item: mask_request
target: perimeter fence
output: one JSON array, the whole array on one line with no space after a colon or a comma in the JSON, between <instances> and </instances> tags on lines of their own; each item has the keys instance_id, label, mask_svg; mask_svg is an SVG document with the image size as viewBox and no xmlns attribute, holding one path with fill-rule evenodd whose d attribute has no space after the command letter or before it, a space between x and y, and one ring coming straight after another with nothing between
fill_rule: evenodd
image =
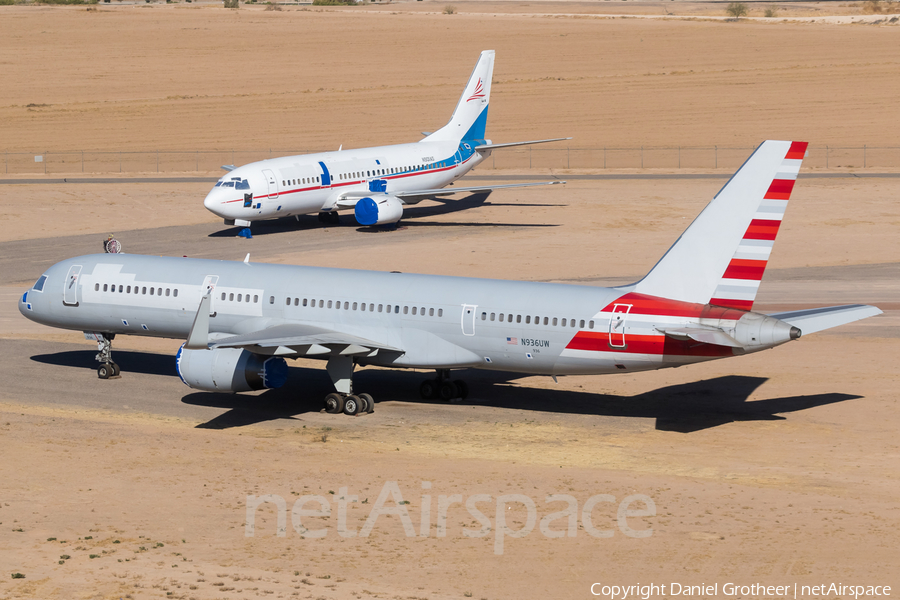
<instances>
[{"instance_id":1,"label":"perimeter fence","mask_svg":"<svg viewBox=\"0 0 900 600\"><path fill-rule=\"evenodd\" d=\"M239 165L274 157L320 152L314 149L271 149L267 150L125 151L74 151L6 152L2 154L4 174L149 173L177 173L218 171L224 165ZM737 169L755 149L750 147L697 146L645 147L541 147L537 146L496 150L480 168L492 169L563 169L586 170L613 169ZM900 167L900 146L894 147L861 145L836 147L828 146L809 147L804 168L872 169Z\"/></svg>"}]
</instances>

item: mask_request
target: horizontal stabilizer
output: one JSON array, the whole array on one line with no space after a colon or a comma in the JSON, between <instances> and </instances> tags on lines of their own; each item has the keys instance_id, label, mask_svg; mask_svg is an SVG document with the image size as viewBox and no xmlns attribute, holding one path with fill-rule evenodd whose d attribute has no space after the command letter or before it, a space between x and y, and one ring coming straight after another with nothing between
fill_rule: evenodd
<instances>
[{"instance_id":1,"label":"horizontal stabilizer","mask_svg":"<svg viewBox=\"0 0 900 600\"><path fill-rule=\"evenodd\" d=\"M804 336L806 335L881 314L881 310L873 306L856 304L803 310L772 314L770 316L790 324L799 328Z\"/></svg>"},{"instance_id":2,"label":"horizontal stabilizer","mask_svg":"<svg viewBox=\"0 0 900 600\"><path fill-rule=\"evenodd\" d=\"M564 137L562 138L558 138L528 141L497 144L486 144L478 145L473 149L477 152L482 152L497 149L521 146L552 142L568 140L573 139L570 137Z\"/></svg>"},{"instance_id":3,"label":"horizontal stabilizer","mask_svg":"<svg viewBox=\"0 0 900 600\"><path fill-rule=\"evenodd\" d=\"M236 166L234 165L222 165L221 168L226 171L228 172L232 171L236 169Z\"/></svg>"},{"instance_id":4,"label":"horizontal stabilizer","mask_svg":"<svg viewBox=\"0 0 900 600\"><path fill-rule=\"evenodd\" d=\"M685 327L679 328L657 328L657 330L674 339L684 341L689 340L721 346L739 348L744 347L738 341L721 329L715 328Z\"/></svg>"}]
</instances>

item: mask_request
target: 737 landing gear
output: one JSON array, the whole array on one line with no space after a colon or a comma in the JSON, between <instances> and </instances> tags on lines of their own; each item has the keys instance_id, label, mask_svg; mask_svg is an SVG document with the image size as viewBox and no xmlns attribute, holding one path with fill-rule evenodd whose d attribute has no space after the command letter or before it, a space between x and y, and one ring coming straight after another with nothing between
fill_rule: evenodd
<instances>
[{"instance_id":1,"label":"737 landing gear","mask_svg":"<svg viewBox=\"0 0 900 600\"><path fill-rule=\"evenodd\" d=\"M337 391L329 394L325 397L325 403L324 412L332 414L344 413L349 416L373 413L375 408L374 398L369 394L363 393L356 395L352 393L352 372L355 365L351 356L334 356L329 359L326 369Z\"/></svg>"},{"instance_id":2,"label":"737 landing gear","mask_svg":"<svg viewBox=\"0 0 900 600\"><path fill-rule=\"evenodd\" d=\"M327 224L336 225L340 224L340 216L338 212L334 211L332 212L318 212L318 219L320 223Z\"/></svg>"},{"instance_id":3,"label":"737 landing gear","mask_svg":"<svg viewBox=\"0 0 900 600\"><path fill-rule=\"evenodd\" d=\"M450 371L447 369L438 369L436 378L423 381L419 389L422 399L440 399L446 401L450 401L456 399L466 399L468 395L468 387L465 381L461 380L450 381Z\"/></svg>"},{"instance_id":4,"label":"737 landing gear","mask_svg":"<svg viewBox=\"0 0 900 600\"><path fill-rule=\"evenodd\" d=\"M115 334L96 334L98 346L98 353L95 359L101 363L98 369L98 378L103 379L118 378L120 375L120 369L118 365L113 362L111 355L111 347Z\"/></svg>"}]
</instances>

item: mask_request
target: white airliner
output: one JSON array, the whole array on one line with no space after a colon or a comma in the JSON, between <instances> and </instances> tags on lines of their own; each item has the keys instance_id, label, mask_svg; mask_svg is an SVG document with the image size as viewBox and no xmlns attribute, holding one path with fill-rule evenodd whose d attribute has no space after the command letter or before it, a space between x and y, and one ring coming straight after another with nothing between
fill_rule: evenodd
<instances>
[{"instance_id":1,"label":"white airliner","mask_svg":"<svg viewBox=\"0 0 900 600\"><path fill-rule=\"evenodd\" d=\"M435 369L439 377L423 382L420 391L424 397L465 397L465 383L450 380L450 369L473 368L546 375L622 373L671 367L765 350L811 333L882 313L878 308L864 305L837 306L766 315L751 310L807 145L799 142L767 141L762 144L645 277L634 284L611 288L296 266L118 254L88 255L65 260L49 268L19 302L19 311L29 319L51 326L82 331L99 342L100 378L119 373L109 351L116 333L186 339L177 356L177 373L189 387L210 391L233 392L280 387L287 379L286 358L323 358L336 390L326 397L326 411L353 414L375 407L369 394L354 394L351 375L357 365Z\"/></svg>"},{"instance_id":2,"label":"white airliner","mask_svg":"<svg viewBox=\"0 0 900 600\"><path fill-rule=\"evenodd\" d=\"M491 155L494 149L571 139L564 138L497 144L485 139L485 133L495 52L488 49L482 53L448 124L418 142L386 146L276 158L236 167L225 166L230 172L219 180L204 200L205 208L225 219L225 224L249 227L252 221L316 213L323 222L338 222L338 210L354 209L356 220L364 226L396 223L401 219L404 205L415 204L426 199L466 192L489 192L494 189L565 183L557 181L444 189Z\"/></svg>"}]
</instances>

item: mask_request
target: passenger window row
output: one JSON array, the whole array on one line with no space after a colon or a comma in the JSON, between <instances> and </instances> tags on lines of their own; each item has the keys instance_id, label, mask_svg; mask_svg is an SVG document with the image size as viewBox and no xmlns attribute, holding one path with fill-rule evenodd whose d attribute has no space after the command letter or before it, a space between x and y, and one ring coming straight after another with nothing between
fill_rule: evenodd
<instances>
[{"instance_id":1,"label":"passenger window row","mask_svg":"<svg viewBox=\"0 0 900 600\"><path fill-rule=\"evenodd\" d=\"M298 298L286 297L285 306L300 306L312 308L321 308L351 310L357 311L400 314L401 305L390 305L378 304L376 310L376 304L363 302L336 301L320 299ZM443 308L410 307L407 305L402 307L403 314L410 314L420 316L432 316L443 317ZM270 296L269 303L274 305L274 296Z\"/></svg>"},{"instance_id":2,"label":"passenger window row","mask_svg":"<svg viewBox=\"0 0 900 600\"><path fill-rule=\"evenodd\" d=\"M178 297L178 289L166 288L164 293L163 288L159 288L142 286L134 286L128 285L126 286L114 284L103 284L102 291L112 293L121 293L147 295L149 290L149 295L163 296L163 292L167 298L170 294L174 297ZM94 287L95 291L100 291L100 284L96 282Z\"/></svg>"},{"instance_id":3,"label":"passenger window row","mask_svg":"<svg viewBox=\"0 0 900 600\"><path fill-rule=\"evenodd\" d=\"M572 328L578 327L584 329L586 322L584 319L579 320L563 318L533 316L533 324L537 325L569 327ZM481 312L481 321L495 321L512 323L514 318L516 323L523 323L523 315L520 314L516 315L504 313L492 313ZM524 315L524 324L532 324L532 315ZM587 323L589 329L594 329L594 321L590 319Z\"/></svg>"},{"instance_id":4,"label":"passenger window row","mask_svg":"<svg viewBox=\"0 0 900 600\"><path fill-rule=\"evenodd\" d=\"M227 297L227 301L232 301L250 303L251 299L250 294L243 294L239 293L235 295L234 293L228 293L222 292L221 297L221 301L226 301L226 295ZM259 299L258 295L253 295L252 303L258 303Z\"/></svg>"},{"instance_id":5,"label":"passenger window row","mask_svg":"<svg viewBox=\"0 0 900 600\"><path fill-rule=\"evenodd\" d=\"M304 178L294 179L282 180L282 186L284 187L288 185L301 185L314 183L318 183L320 179L317 175L316 177L312 178Z\"/></svg>"}]
</instances>

